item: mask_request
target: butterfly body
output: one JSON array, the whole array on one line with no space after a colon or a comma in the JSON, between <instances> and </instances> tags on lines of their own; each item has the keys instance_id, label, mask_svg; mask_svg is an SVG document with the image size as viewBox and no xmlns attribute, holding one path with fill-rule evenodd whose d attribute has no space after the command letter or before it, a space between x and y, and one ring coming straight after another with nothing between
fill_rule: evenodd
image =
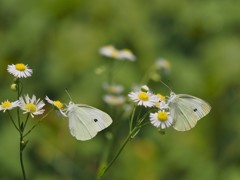
<instances>
[{"instance_id":1,"label":"butterfly body","mask_svg":"<svg viewBox=\"0 0 240 180\"><path fill-rule=\"evenodd\" d=\"M170 97L168 102L169 102L170 113L174 121L173 128L179 131L185 131L189 130L194 127L197 123L197 121L204 117L205 116L210 112L211 108L211 107L208 103L201 99L190 95L184 94L176 94L172 92L171 91Z\"/></svg>"},{"instance_id":2,"label":"butterfly body","mask_svg":"<svg viewBox=\"0 0 240 180\"><path fill-rule=\"evenodd\" d=\"M96 108L83 104L76 104L71 101L70 101L68 106L67 107L67 113L69 120L69 124L70 132L77 140L81 140L83 141L88 140L94 137L100 131L108 127L112 122L112 120L110 116L106 113Z\"/></svg>"}]
</instances>

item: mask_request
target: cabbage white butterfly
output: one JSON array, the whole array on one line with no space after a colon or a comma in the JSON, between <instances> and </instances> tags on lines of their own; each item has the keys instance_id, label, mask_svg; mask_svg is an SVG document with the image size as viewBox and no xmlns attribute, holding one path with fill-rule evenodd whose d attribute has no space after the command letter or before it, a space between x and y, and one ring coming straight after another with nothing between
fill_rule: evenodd
<instances>
[{"instance_id":1,"label":"cabbage white butterfly","mask_svg":"<svg viewBox=\"0 0 240 180\"><path fill-rule=\"evenodd\" d=\"M67 115L69 119L69 127L71 135L75 137L77 140L81 140L83 141L91 139L100 131L108 127L112 122L112 120L110 116L106 113L96 108L83 104L76 104L71 101L70 101L68 106L67 104Z\"/></svg>"},{"instance_id":2,"label":"cabbage white butterfly","mask_svg":"<svg viewBox=\"0 0 240 180\"><path fill-rule=\"evenodd\" d=\"M173 128L179 131L185 131L189 130L194 127L197 123L197 121L204 117L205 116L210 112L211 108L211 107L208 103L201 99L190 95L184 94L176 94L173 92L171 92L170 95L168 102L169 107L171 116L172 116L174 122L173 124Z\"/></svg>"}]
</instances>

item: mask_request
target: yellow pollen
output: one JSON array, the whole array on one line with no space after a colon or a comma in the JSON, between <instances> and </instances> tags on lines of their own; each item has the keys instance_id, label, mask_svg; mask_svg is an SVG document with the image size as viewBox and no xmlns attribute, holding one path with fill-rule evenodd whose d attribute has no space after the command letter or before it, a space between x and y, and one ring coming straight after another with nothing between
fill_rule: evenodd
<instances>
[{"instance_id":1,"label":"yellow pollen","mask_svg":"<svg viewBox=\"0 0 240 180\"><path fill-rule=\"evenodd\" d=\"M53 101L53 105L60 109L64 106L63 105L60 101L56 100L58 101Z\"/></svg>"},{"instance_id":2,"label":"yellow pollen","mask_svg":"<svg viewBox=\"0 0 240 180\"><path fill-rule=\"evenodd\" d=\"M138 98L143 101L145 101L149 100L149 95L148 94L144 92L140 92L138 95Z\"/></svg>"},{"instance_id":3,"label":"yellow pollen","mask_svg":"<svg viewBox=\"0 0 240 180\"><path fill-rule=\"evenodd\" d=\"M25 71L26 70L26 66L24 64L20 63L19 63L15 65L16 69L16 70L21 71Z\"/></svg>"},{"instance_id":4,"label":"yellow pollen","mask_svg":"<svg viewBox=\"0 0 240 180\"><path fill-rule=\"evenodd\" d=\"M35 104L31 103L27 103L29 104L25 104L24 109L27 110L32 113L35 112L36 112L37 108Z\"/></svg>"},{"instance_id":5,"label":"yellow pollen","mask_svg":"<svg viewBox=\"0 0 240 180\"><path fill-rule=\"evenodd\" d=\"M159 93L157 95L160 99L161 101L165 101L166 99L167 98Z\"/></svg>"},{"instance_id":6,"label":"yellow pollen","mask_svg":"<svg viewBox=\"0 0 240 180\"><path fill-rule=\"evenodd\" d=\"M12 103L8 101L4 101L1 106L2 106L2 108L6 109L11 107L12 105Z\"/></svg>"},{"instance_id":7,"label":"yellow pollen","mask_svg":"<svg viewBox=\"0 0 240 180\"><path fill-rule=\"evenodd\" d=\"M117 58L119 54L120 53L116 50L113 50L111 56L115 58Z\"/></svg>"},{"instance_id":8,"label":"yellow pollen","mask_svg":"<svg viewBox=\"0 0 240 180\"><path fill-rule=\"evenodd\" d=\"M158 112L158 116L157 116L159 121L166 121L168 118L168 114L165 112Z\"/></svg>"}]
</instances>

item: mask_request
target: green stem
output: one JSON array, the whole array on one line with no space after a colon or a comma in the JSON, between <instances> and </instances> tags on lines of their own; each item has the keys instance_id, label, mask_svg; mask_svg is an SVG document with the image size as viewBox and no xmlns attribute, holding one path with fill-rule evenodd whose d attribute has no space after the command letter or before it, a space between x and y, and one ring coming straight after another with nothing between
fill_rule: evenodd
<instances>
[{"instance_id":1,"label":"green stem","mask_svg":"<svg viewBox=\"0 0 240 180\"><path fill-rule=\"evenodd\" d=\"M9 110L7 110L8 115L9 115L10 119L14 126L16 128L19 133L20 131L13 119L10 113L9 112Z\"/></svg>"},{"instance_id":2,"label":"green stem","mask_svg":"<svg viewBox=\"0 0 240 180\"><path fill-rule=\"evenodd\" d=\"M122 151L131 138L133 134L137 133L135 132L139 130L139 127L135 127L128 135L127 137L124 141L122 145L115 156L114 157L105 168L102 169L98 175L98 179L100 180L102 177L112 165L116 160L119 156Z\"/></svg>"},{"instance_id":3,"label":"green stem","mask_svg":"<svg viewBox=\"0 0 240 180\"><path fill-rule=\"evenodd\" d=\"M20 161L21 167L23 178L25 180L26 180L26 176L23 160L23 152L25 145L24 144L23 135L21 131L20 134Z\"/></svg>"},{"instance_id":4,"label":"green stem","mask_svg":"<svg viewBox=\"0 0 240 180\"><path fill-rule=\"evenodd\" d=\"M135 104L131 115L131 117L129 123L129 133L132 131L133 121L136 109L136 108Z\"/></svg>"},{"instance_id":5,"label":"green stem","mask_svg":"<svg viewBox=\"0 0 240 180\"><path fill-rule=\"evenodd\" d=\"M23 135L23 139L25 137L30 133L31 133L32 130L36 128L34 127L37 127L38 124L51 113L54 109L53 107L49 112L42 117L37 123L32 126L30 130L28 130L28 132ZM27 121L26 120L26 122L27 122ZM24 128L25 128L25 127L24 126Z\"/></svg>"}]
</instances>

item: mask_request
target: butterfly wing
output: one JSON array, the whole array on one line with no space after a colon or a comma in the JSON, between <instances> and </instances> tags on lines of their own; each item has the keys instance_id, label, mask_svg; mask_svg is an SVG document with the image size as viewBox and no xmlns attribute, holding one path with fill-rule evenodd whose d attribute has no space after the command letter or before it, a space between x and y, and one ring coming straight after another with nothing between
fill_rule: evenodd
<instances>
[{"instance_id":1,"label":"butterfly wing","mask_svg":"<svg viewBox=\"0 0 240 180\"><path fill-rule=\"evenodd\" d=\"M209 113L211 109L211 107L208 103L203 100L196 97L184 94L179 94L169 103L170 109L170 114L171 114L174 121L173 128L179 131L185 131L189 130L195 126L198 120L199 120Z\"/></svg>"},{"instance_id":2,"label":"butterfly wing","mask_svg":"<svg viewBox=\"0 0 240 180\"><path fill-rule=\"evenodd\" d=\"M112 120L110 116L106 113L96 108L90 106L84 105L80 105L78 106L82 108L81 109L85 111L85 112L91 116L91 119L94 121L90 121L94 124L95 128L97 131L98 132L108 127L112 122Z\"/></svg>"},{"instance_id":3,"label":"butterfly wing","mask_svg":"<svg viewBox=\"0 0 240 180\"><path fill-rule=\"evenodd\" d=\"M75 104L71 102L68 107L68 111L69 123L70 132L76 139L84 141L84 140L88 140L94 137L100 131L109 126L112 122L112 120L110 116L104 112L98 109L94 108L90 106L79 104Z\"/></svg>"}]
</instances>

